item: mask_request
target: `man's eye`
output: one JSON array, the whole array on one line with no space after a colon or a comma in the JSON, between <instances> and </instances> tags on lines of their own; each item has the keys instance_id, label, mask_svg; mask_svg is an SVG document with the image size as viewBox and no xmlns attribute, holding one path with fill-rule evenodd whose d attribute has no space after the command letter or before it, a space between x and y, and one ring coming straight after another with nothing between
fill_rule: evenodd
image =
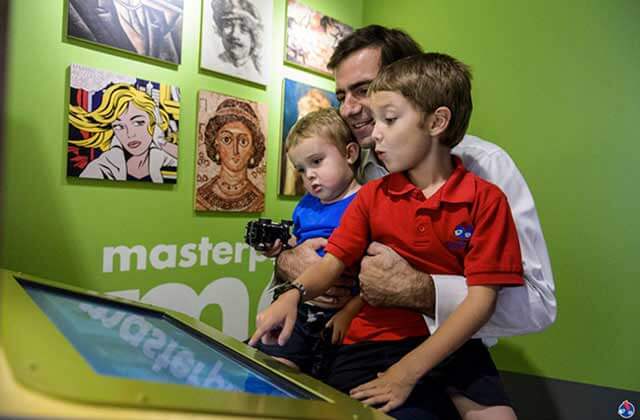
<instances>
[{"instance_id":1,"label":"man's eye","mask_svg":"<svg viewBox=\"0 0 640 420\"><path fill-rule=\"evenodd\" d=\"M231 136L227 135L223 135L221 138L221 141L225 144L229 144L233 141L232 140Z\"/></svg>"},{"instance_id":2,"label":"man's eye","mask_svg":"<svg viewBox=\"0 0 640 420\"><path fill-rule=\"evenodd\" d=\"M368 84L367 86L363 86L358 88L354 93L354 96L361 98L365 97L367 96L368 88Z\"/></svg>"},{"instance_id":3,"label":"man's eye","mask_svg":"<svg viewBox=\"0 0 640 420\"><path fill-rule=\"evenodd\" d=\"M246 136L242 135L241 137L240 135L239 141L241 146L245 147L249 145L249 140L248 136Z\"/></svg>"}]
</instances>

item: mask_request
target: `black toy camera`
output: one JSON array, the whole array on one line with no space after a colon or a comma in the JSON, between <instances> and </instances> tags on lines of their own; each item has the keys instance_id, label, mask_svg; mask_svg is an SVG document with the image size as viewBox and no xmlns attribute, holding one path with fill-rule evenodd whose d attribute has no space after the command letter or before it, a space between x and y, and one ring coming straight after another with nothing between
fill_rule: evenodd
<instances>
[{"instance_id":1,"label":"black toy camera","mask_svg":"<svg viewBox=\"0 0 640 420\"><path fill-rule=\"evenodd\" d=\"M245 238L245 242L258 251L264 251L270 248L277 239L280 239L284 250L290 247L288 242L291 237L290 228L293 223L288 220L283 220L279 223L272 222L271 219L265 219L261 218L254 221L250 221L246 226Z\"/></svg>"}]
</instances>

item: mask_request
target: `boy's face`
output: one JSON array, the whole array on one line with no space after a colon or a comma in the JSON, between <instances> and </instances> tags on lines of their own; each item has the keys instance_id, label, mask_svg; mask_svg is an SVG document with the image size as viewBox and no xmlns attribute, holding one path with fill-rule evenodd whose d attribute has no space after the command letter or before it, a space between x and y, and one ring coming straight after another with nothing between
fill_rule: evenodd
<instances>
[{"instance_id":1,"label":"boy's face","mask_svg":"<svg viewBox=\"0 0 640 420\"><path fill-rule=\"evenodd\" d=\"M354 52L341 62L335 70L336 90L336 95L340 103L339 112L348 125L361 147L373 147L373 142L370 136L373 129L373 120L369 106L369 99L367 95L368 86L376 77L380 70L381 53L379 48L365 48Z\"/></svg>"},{"instance_id":2,"label":"boy's face","mask_svg":"<svg viewBox=\"0 0 640 420\"><path fill-rule=\"evenodd\" d=\"M346 153L342 153L330 140L320 136L314 136L309 138L302 139L299 143L289 149L288 156L296 169L302 176L305 189L312 195L318 198L325 204L341 199L354 179L354 173L350 166L358 157L358 146L354 143L349 143Z\"/></svg>"},{"instance_id":3,"label":"boy's face","mask_svg":"<svg viewBox=\"0 0 640 420\"><path fill-rule=\"evenodd\" d=\"M414 169L422 163L432 147L433 142L423 124L423 114L415 109L407 99L399 93L390 91L380 91L373 94L370 98L371 107L375 121L375 126L371 136L375 143L375 151L378 158L390 172L399 172Z\"/></svg>"}]
</instances>

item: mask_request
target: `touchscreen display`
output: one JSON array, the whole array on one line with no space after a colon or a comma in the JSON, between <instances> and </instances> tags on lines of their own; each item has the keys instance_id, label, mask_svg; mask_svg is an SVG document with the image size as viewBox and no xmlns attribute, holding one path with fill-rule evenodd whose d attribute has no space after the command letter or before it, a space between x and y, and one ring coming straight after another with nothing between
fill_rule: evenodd
<instances>
[{"instance_id":1,"label":"touchscreen display","mask_svg":"<svg viewBox=\"0 0 640 420\"><path fill-rule=\"evenodd\" d=\"M317 399L314 395L272 374L213 340L168 317L153 311L45 287L26 282L20 282L31 297L95 371L100 374L150 381L180 384L230 391L294 398Z\"/></svg>"}]
</instances>

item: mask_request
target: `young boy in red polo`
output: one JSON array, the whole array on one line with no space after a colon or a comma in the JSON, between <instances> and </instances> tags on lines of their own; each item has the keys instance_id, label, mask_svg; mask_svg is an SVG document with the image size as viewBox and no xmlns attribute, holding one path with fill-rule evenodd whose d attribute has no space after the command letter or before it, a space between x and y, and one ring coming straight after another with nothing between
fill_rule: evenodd
<instances>
[{"instance_id":1,"label":"young boy in red polo","mask_svg":"<svg viewBox=\"0 0 640 420\"><path fill-rule=\"evenodd\" d=\"M417 322L421 314L399 309L394 313L366 305L352 322L345 342L376 344L377 354L382 350L407 347L406 354L392 357L385 369L354 363L349 369L365 372L349 385L350 395L393 415L404 405L419 404L417 400L430 398L418 386L429 381L439 383L451 393L458 409L465 417L473 412L474 418L513 419L515 415L501 386L490 357L466 346L475 332L489 319L494 309L499 288L523 285L521 258L517 234L507 201L500 189L465 170L459 158L452 156L450 151L464 136L472 110L470 72L465 65L447 55L430 53L406 58L385 67L369 87L371 107L375 120L373 135L377 155L391 174L365 185L346 211L339 226L330 237L323 260L306 270L294 283L295 289L284 294L257 318L257 329L250 342L278 340L279 345L285 343L290 335L298 303L323 293L337 280L344 269L362 258L370 242L377 241L392 248L420 271L439 274L465 275L470 289L465 300L432 336ZM367 354L365 346L361 353L364 358Z\"/></svg>"}]
</instances>

